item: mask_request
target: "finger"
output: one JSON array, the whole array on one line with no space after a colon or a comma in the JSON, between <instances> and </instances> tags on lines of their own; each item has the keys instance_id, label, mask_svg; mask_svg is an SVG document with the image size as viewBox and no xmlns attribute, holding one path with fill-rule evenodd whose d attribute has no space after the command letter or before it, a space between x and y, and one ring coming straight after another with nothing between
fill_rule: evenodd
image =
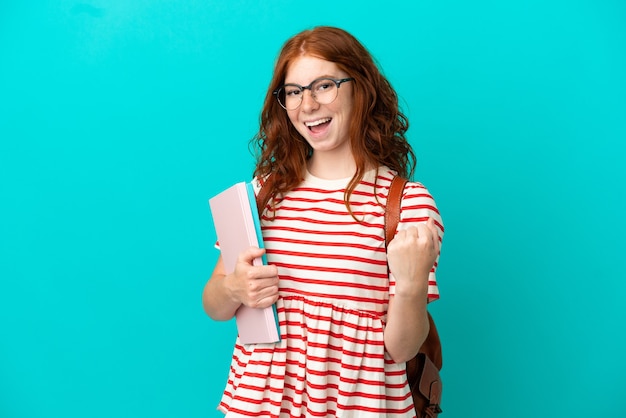
<instances>
[{"instance_id":1,"label":"finger","mask_svg":"<svg viewBox=\"0 0 626 418\"><path fill-rule=\"evenodd\" d=\"M435 245L439 243L439 234L438 227L436 226L434 218L430 217L429 218L427 222L427 227Z\"/></svg>"},{"instance_id":2,"label":"finger","mask_svg":"<svg viewBox=\"0 0 626 418\"><path fill-rule=\"evenodd\" d=\"M395 246L399 244L397 243L403 242L406 237L406 231L404 230L398 230L392 240L389 244L393 244Z\"/></svg>"},{"instance_id":3,"label":"finger","mask_svg":"<svg viewBox=\"0 0 626 418\"><path fill-rule=\"evenodd\" d=\"M260 288L268 286L277 284L279 280L275 266L272 265L268 266L252 266L246 270L247 279L249 282L248 286L253 286Z\"/></svg>"},{"instance_id":4,"label":"finger","mask_svg":"<svg viewBox=\"0 0 626 418\"><path fill-rule=\"evenodd\" d=\"M406 229L406 235L410 238L417 238L420 236L419 225L417 226L412 226Z\"/></svg>"},{"instance_id":5,"label":"finger","mask_svg":"<svg viewBox=\"0 0 626 418\"><path fill-rule=\"evenodd\" d=\"M265 308L270 306L275 303L278 299L278 293L270 295L264 297L257 300L253 307L258 308Z\"/></svg>"},{"instance_id":6,"label":"finger","mask_svg":"<svg viewBox=\"0 0 626 418\"><path fill-rule=\"evenodd\" d=\"M240 261L245 262L249 264L251 264L253 260L260 257L265 253L265 249L260 248L256 247L249 247L249 248L240 254L239 257Z\"/></svg>"},{"instance_id":7,"label":"finger","mask_svg":"<svg viewBox=\"0 0 626 418\"><path fill-rule=\"evenodd\" d=\"M275 302L278 298L278 285L266 285L255 291L253 295L251 295L251 303L256 307L264 307L269 306Z\"/></svg>"},{"instance_id":8,"label":"finger","mask_svg":"<svg viewBox=\"0 0 626 418\"><path fill-rule=\"evenodd\" d=\"M278 292L278 288L277 284L271 282L254 280L248 283L249 291L251 298L258 300L270 296L272 296Z\"/></svg>"},{"instance_id":9,"label":"finger","mask_svg":"<svg viewBox=\"0 0 626 418\"><path fill-rule=\"evenodd\" d=\"M427 227L432 236L436 239L438 239L438 232L437 227L435 223L435 221L433 217L429 217L428 221L427 222Z\"/></svg>"}]
</instances>

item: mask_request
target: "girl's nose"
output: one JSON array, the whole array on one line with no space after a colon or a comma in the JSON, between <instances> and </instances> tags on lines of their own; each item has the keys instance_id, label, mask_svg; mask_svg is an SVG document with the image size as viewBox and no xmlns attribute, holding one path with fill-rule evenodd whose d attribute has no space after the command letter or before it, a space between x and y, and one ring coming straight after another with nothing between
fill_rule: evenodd
<instances>
[{"instance_id":1,"label":"girl's nose","mask_svg":"<svg viewBox=\"0 0 626 418\"><path fill-rule=\"evenodd\" d=\"M316 109L319 105L315 99L314 100L313 94L309 91L307 93L306 89L303 93L302 101L301 106L302 106L302 110L306 112L309 112Z\"/></svg>"}]
</instances>

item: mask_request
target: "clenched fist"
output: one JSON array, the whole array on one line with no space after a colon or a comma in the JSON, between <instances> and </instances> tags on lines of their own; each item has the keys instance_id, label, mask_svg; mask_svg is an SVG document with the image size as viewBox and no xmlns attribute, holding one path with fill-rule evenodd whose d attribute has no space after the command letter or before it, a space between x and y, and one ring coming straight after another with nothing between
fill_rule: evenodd
<instances>
[{"instance_id":1,"label":"clenched fist","mask_svg":"<svg viewBox=\"0 0 626 418\"><path fill-rule=\"evenodd\" d=\"M432 217L426 222L398 231L394 238L388 245L387 254L389 267L396 280L396 296L405 292L413 293L427 294L429 274L438 256L440 244L438 230Z\"/></svg>"}]
</instances>

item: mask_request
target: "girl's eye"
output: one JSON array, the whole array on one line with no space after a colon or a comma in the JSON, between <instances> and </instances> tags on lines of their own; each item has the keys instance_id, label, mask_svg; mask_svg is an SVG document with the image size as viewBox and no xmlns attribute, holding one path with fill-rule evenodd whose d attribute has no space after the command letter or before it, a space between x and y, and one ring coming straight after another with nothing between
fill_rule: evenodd
<instances>
[{"instance_id":1,"label":"girl's eye","mask_svg":"<svg viewBox=\"0 0 626 418\"><path fill-rule=\"evenodd\" d=\"M291 88L286 88L285 92L286 96L294 97L298 97L302 92L302 90L294 87L289 87Z\"/></svg>"},{"instance_id":2,"label":"girl's eye","mask_svg":"<svg viewBox=\"0 0 626 418\"><path fill-rule=\"evenodd\" d=\"M316 85L315 90L319 92L323 92L332 88L333 87L333 83L329 81L321 81Z\"/></svg>"}]
</instances>

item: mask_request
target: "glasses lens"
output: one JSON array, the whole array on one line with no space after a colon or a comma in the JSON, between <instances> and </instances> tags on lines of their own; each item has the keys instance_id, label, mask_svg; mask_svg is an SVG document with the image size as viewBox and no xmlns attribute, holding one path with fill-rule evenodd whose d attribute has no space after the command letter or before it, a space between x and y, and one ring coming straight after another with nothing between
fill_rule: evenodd
<instances>
[{"instance_id":1,"label":"glasses lens","mask_svg":"<svg viewBox=\"0 0 626 418\"><path fill-rule=\"evenodd\" d=\"M315 82L311 87L312 92L315 99L318 103L323 104L328 104L332 102L336 99L338 93L338 89L336 84L334 80L330 79L320 79Z\"/></svg>"},{"instance_id":2,"label":"glasses lens","mask_svg":"<svg viewBox=\"0 0 626 418\"><path fill-rule=\"evenodd\" d=\"M301 87L288 85L283 87L278 91L277 96L279 102L285 109L289 110L293 110L299 107L302 100L302 91Z\"/></svg>"}]
</instances>

